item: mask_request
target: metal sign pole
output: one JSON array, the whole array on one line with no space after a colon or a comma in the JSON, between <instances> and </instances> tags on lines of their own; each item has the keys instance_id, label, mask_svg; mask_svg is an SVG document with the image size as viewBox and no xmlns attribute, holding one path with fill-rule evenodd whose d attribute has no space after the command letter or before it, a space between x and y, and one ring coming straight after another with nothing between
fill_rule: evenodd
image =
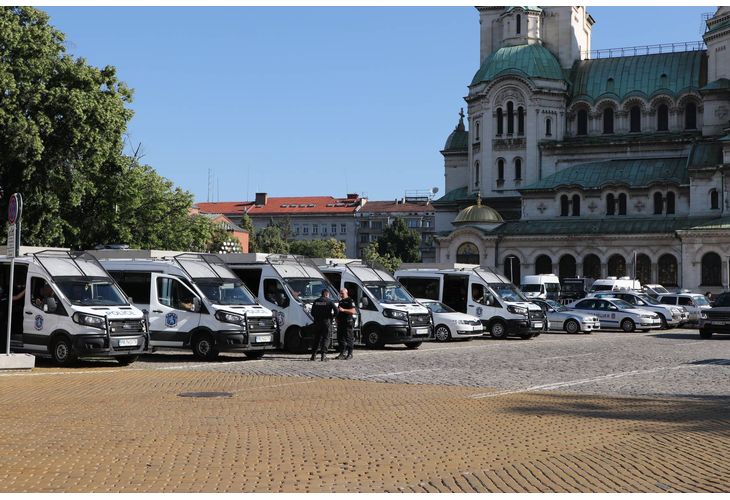
<instances>
[{"instance_id":1,"label":"metal sign pole","mask_svg":"<svg viewBox=\"0 0 730 500\"><path fill-rule=\"evenodd\" d=\"M12 317L13 302L14 278L15 258L11 258L10 265L10 274L9 281L8 298L7 331L6 347L5 354L9 356L10 354L11 335Z\"/></svg>"}]
</instances>

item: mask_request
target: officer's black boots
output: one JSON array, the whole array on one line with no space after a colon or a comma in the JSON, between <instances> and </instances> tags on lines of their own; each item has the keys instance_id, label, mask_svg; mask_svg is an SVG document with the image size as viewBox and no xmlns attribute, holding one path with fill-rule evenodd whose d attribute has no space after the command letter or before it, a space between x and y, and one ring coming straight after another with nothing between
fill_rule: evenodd
<instances>
[{"instance_id":1,"label":"officer's black boots","mask_svg":"<svg viewBox=\"0 0 730 500\"><path fill-rule=\"evenodd\" d=\"M340 352L338 356L333 359L339 360L341 360L345 359L346 355L344 350Z\"/></svg>"},{"instance_id":2,"label":"officer's black boots","mask_svg":"<svg viewBox=\"0 0 730 500\"><path fill-rule=\"evenodd\" d=\"M310 361L314 361L316 358L316 350L312 352L310 359Z\"/></svg>"},{"instance_id":3,"label":"officer's black boots","mask_svg":"<svg viewBox=\"0 0 730 500\"><path fill-rule=\"evenodd\" d=\"M343 358L346 360L352 359L353 355L352 354L352 350L350 349L348 349L347 355Z\"/></svg>"},{"instance_id":4,"label":"officer's black boots","mask_svg":"<svg viewBox=\"0 0 730 500\"><path fill-rule=\"evenodd\" d=\"M324 350L321 354L321 361L323 362L328 361L328 358L326 356Z\"/></svg>"}]
</instances>

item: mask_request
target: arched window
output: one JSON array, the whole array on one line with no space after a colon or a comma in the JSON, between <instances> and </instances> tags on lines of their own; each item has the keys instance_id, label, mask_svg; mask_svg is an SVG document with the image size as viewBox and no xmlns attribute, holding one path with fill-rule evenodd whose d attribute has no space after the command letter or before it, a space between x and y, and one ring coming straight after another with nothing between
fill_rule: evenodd
<instances>
[{"instance_id":1,"label":"arched window","mask_svg":"<svg viewBox=\"0 0 730 500\"><path fill-rule=\"evenodd\" d=\"M600 259L597 255L593 254L588 254L583 260L583 276L586 277L597 279L601 277L601 264Z\"/></svg>"},{"instance_id":2,"label":"arched window","mask_svg":"<svg viewBox=\"0 0 730 500\"><path fill-rule=\"evenodd\" d=\"M519 258L513 255L508 255L504 260L504 275L509 278L511 282L519 286L521 281L520 262Z\"/></svg>"},{"instance_id":3,"label":"arched window","mask_svg":"<svg viewBox=\"0 0 730 500\"><path fill-rule=\"evenodd\" d=\"M561 279L565 278L576 277L577 273L576 260L572 255L566 254L561 257L559 261L559 276Z\"/></svg>"},{"instance_id":4,"label":"arched window","mask_svg":"<svg viewBox=\"0 0 730 500\"><path fill-rule=\"evenodd\" d=\"M612 108L605 108L603 112L603 134L614 134L614 112Z\"/></svg>"},{"instance_id":5,"label":"arched window","mask_svg":"<svg viewBox=\"0 0 730 500\"><path fill-rule=\"evenodd\" d=\"M524 115L524 111L523 107L518 107L518 136L523 136L524 134L524 122L525 124Z\"/></svg>"},{"instance_id":6,"label":"arched window","mask_svg":"<svg viewBox=\"0 0 730 500\"><path fill-rule=\"evenodd\" d=\"M503 182L504 180L504 160L500 158L497 162L497 181L499 182Z\"/></svg>"},{"instance_id":7,"label":"arched window","mask_svg":"<svg viewBox=\"0 0 730 500\"><path fill-rule=\"evenodd\" d=\"M535 262L535 274L552 274L552 261L550 257L543 254L538 257Z\"/></svg>"},{"instance_id":8,"label":"arched window","mask_svg":"<svg viewBox=\"0 0 730 500\"><path fill-rule=\"evenodd\" d=\"M507 102L507 135L514 135L514 110L512 101Z\"/></svg>"},{"instance_id":9,"label":"arched window","mask_svg":"<svg viewBox=\"0 0 730 500\"><path fill-rule=\"evenodd\" d=\"M719 195L717 190L713 188L710 192L710 203L711 209L719 209Z\"/></svg>"},{"instance_id":10,"label":"arched window","mask_svg":"<svg viewBox=\"0 0 730 500\"><path fill-rule=\"evenodd\" d=\"M607 196L606 201L606 214L609 215L615 215L615 199L613 194L609 193Z\"/></svg>"},{"instance_id":11,"label":"arched window","mask_svg":"<svg viewBox=\"0 0 730 500\"><path fill-rule=\"evenodd\" d=\"M479 161L475 161L475 176L474 181L475 187L478 187L480 183L480 165Z\"/></svg>"},{"instance_id":12,"label":"arched window","mask_svg":"<svg viewBox=\"0 0 730 500\"><path fill-rule=\"evenodd\" d=\"M520 158L516 158L515 161L515 180L521 180L522 178L522 162Z\"/></svg>"},{"instance_id":13,"label":"arched window","mask_svg":"<svg viewBox=\"0 0 730 500\"><path fill-rule=\"evenodd\" d=\"M666 213L669 214L674 214L675 212L675 193L671 191L667 193L666 198Z\"/></svg>"},{"instance_id":14,"label":"arched window","mask_svg":"<svg viewBox=\"0 0 730 500\"><path fill-rule=\"evenodd\" d=\"M572 198L572 216L580 216L580 197L578 194L574 194Z\"/></svg>"},{"instance_id":15,"label":"arched window","mask_svg":"<svg viewBox=\"0 0 730 500\"><path fill-rule=\"evenodd\" d=\"M672 255L668 254L663 254L658 261L658 280L660 285L674 287L678 286L677 271L678 267L676 258Z\"/></svg>"},{"instance_id":16,"label":"arched window","mask_svg":"<svg viewBox=\"0 0 730 500\"><path fill-rule=\"evenodd\" d=\"M475 142L479 142L480 140L480 123L481 122L477 121L475 123Z\"/></svg>"},{"instance_id":17,"label":"arched window","mask_svg":"<svg viewBox=\"0 0 730 500\"><path fill-rule=\"evenodd\" d=\"M618 215L626 215L627 207L627 195L624 193L620 193L618 196Z\"/></svg>"},{"instance_id":18,"label":"arched window","mask_svg":"<svg viewBox=\"0 0 730 500\"><path fill-rule=\"evenodd\" d=\"M697 127L697 108L695 103L690 102L686 105L685 110L685 130L695 130Z\"/></svg>"},{"instance_id":19,"label":"arched window","mask_svg":"<svg viewBox=\"0 0 730 500\"><path fill-rule=\"evenodd\" d=\"M638 105L630 107L630 132L641 132L641 112L640 107Z\"/></svg>"},{"instance_id":20,"label":"arched window","mask_svg":"<svg viewBox=\"0 0 730 500\"><path fill-rule=\"evenodd\" d=\"M661 104L657 110L657 131L668 131L669 129L668 125L669 119L669 112L667 104Z\"/></svg>"},{"instance_id":21,"label":"arched window","mask_svg":"<svg viewBox=\"0 0 730 500\"><path fill-rule=\"evenodd\" d=\"M618 254L613 254L608 261L608 267L607 272L609 276L614 276L619 277L627 275L626 270L626 261L624 257Z\"/></svg>"},{"instance_id":22,"label":"arched window","mask_svg":"<svg viewBox=\"0 0 730 500\"><path fill-rule=\"evenodd\" d=\"M570 211L569 206L570 208L570 203L567 195L562 195L560 199L561 203L561 211L560 215L563 216L568 216Z\"/></svg>"},{"instance_id":23,"label":"arched window","mask_svg":"<svg viewBox=\"0 0 730 500\"><path fill-rule=\"evenodd\" d=\"M549 118L547 118L545 124L545 134L546 136L550 136L552 135L551 128L551 119Z\"/></svg>"},{"instance_id":24,"label":"arched window","mask_svg":"<svg viewBox=\"0 0 730 500\"><path fill-rule=\"evenodd\" d=\"M497 129L496 135L499 136L503 135L503 113L502 108L497 108L496 115L496 131Z\"/></svg>"},{"instance_id":25,"label":"arched window","mask_svg":"<svg viewBox=\"0 0 730 500\"><path fill-rule=\"evenodd\" d=\"M653 197L654 203L654 213L655 215L664 213L663 212L663 198L662 193L658 192L656 192Z\"/></svg>"},{"instance_id":26,"label":"arched window","mask_svg":"<svg viewBox=\"0 0 730 500\"><path fill-rule=\"evenodd\" d=\"M709 252L702 257L701 264L701 286L722 286L722 275L721 271L722 263L721 258L717 253Z\"/></svg>"},{"instance_id":27,"label":"arched window","mask_svg":"<svg viewBox=\"0 0 730 500\"><path fill-rule=\"evenodd\" d=\"M651 263L650 259L647 255L642 253L637 255L636 266L636 274L635 279L638 279L642 283L652 283L651 272Z\"/></svg>"},{"instance_id":28,"label":"arched window","mask_svg":"<svg viewBox=\"0 0 730 500\"><path fill-rule=\"evenodd\" d=\"M520 34L521 32L521 16L522 15L518 14L516 16L516 34Z\"/></svg>"},{"instance_id":29,"label":"arched window","mask_svg":"<svg viewBox=\"0 0 730 500\"><path fill-rule=\"evenodd\" d=\"M480 259L479 250L477 246L472 243L468 242L460 245L457 250L456 259L456 263L471 264L480 264Z\"/></svg>"},{"instance_id":30,"label":"arched window","mask_svg":"<svg viewBox=\"0 0 730 500\"><path fill-rule=\"evenodd\" d=\"M587 135L588 113L586 109L580 109L577 113L577 135Z\"/></svg>"}]
</instances>

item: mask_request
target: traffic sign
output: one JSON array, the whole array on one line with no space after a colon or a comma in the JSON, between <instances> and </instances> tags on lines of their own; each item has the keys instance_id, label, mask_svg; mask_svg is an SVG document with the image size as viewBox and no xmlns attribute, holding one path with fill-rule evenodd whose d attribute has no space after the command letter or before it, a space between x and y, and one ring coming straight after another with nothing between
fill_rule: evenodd
<instances>
[{"instance_id":1,"label":"traffic sign","mask_svg":"<svg viewBox=\"0 0 730 500\"><path fill-rule=\"evenodd\" d=\"M19 193L15 193L9 198L8 213L8 220L11 225L13 225L20 220L22 213L22 198Z\"/></svg>"},{"instance_id":2,"label":"traffic sign","mask_svg":"<svg viewBox=\"0 0 730 500\"><path fill-rule=\"evenodd\" d=\"M6 255L10 258L16 257L16 239L17 229L15 224L10 224L8 229L7 238L7 244Z\"/></svg>"}]
</instances>

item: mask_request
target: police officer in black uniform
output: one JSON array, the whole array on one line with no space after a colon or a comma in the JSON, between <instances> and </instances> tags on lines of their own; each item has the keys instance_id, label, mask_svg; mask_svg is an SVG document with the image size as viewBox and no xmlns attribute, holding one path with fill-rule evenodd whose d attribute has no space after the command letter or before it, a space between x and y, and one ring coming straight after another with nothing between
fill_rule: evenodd
<instances>
[{"instance_id":1,"label":"police officer in black uniform","mask_svg":"<svg viewBox=\"0 0 730 500\"><path fill-rule=\"evenodd\" d=\"M311 313L314 319L314 338L312 348L311 361L315 360L317 351L321 349L321 361L327 361L326 355L328 344L330 337L330 326L332 318L334 318L337 312L334 302L329 297L329 290L323 289L319 298L312 305Z\"/></svg>"},{"instance_id":2,"label":"police officer in black uniform","mask_svg":"<svg viewBox=\"0 0 730 500\"><path fill-rule=\"evenodd\" d=\"M349 297L347 289L344 288L340 290L340 299L338 307L337 322L338 345L340 346L340 354L334 359L351 359L354 345L354 329L355 317L357 313L353 299Z\"/></svg>"}]
</instances>

